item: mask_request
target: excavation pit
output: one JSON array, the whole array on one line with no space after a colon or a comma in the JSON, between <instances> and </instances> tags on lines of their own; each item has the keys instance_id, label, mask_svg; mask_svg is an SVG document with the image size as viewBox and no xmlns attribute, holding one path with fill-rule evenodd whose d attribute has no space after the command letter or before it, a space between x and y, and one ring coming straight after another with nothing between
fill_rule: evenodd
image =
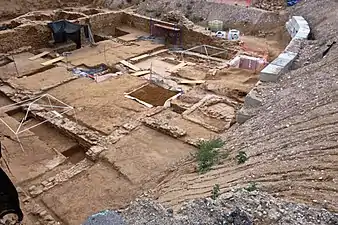
<instances>
[{"instance_id":1,"label":"excavation pit","mask_svg":"<svg viewBox=\"0 0 338 225\"><path fill-rule=\"evenodd\" d=\"M142 102L147 104L145 105L158 106L163 106L167 100L174 96L178 94L180 92L168 90L154 84L148 84L128 94L128 96L129 96L137 101L142 103Z\"/></svg>"},{"instance_id":2,"label":"excavation pit","mask_svg":"<svg viewBox=\"0 0 338 225\"><path fill-rule=\"evenodd\" d=\"M10 56L0 60L0 76L5 82L1 89L10 99L0 97L0 105L11 105L11 99L16 102L48 93L74 109L62 115L56 115L59 111L35 108L28 116L22 128L28 130L19 137L25 149L33 154L21 153L15 135L4 140L10 156L14 159L17 154L23 155L9 166L21 168L13 174L20 176L20 181L27 179L27 174L34 172L26 186L41 184L40 179L33 178L41 173L46 180L57 174L65 175L64 169L70 167L78 176L64 180L54 188L47 190L41 196L53 213L70 224L79 224L90 214L105 208L121 208L141 192L157 186L171 168L197 150L192 146L200 139L208 139L226 131L232 125L237 105L257 82L257 74L250 70L228 67L229 61L243 52L237 43L228 44L205 33L181 26L181 48L173 49L154 38L150 24L153 23L169 29L175 25L123 11L115 11L83 8L79 7L53 11L52 10L29 13L14 20L24 24L13 30L2 32L0 47L2 52L14 51L3 56ZM54 44L47 23L58 19L66 19L73 23L90 24L91 30L95 43L81 35L81 48L76 50L76 44L72 41ZM25 116L27 106L25 105L4 113L6 123L16 128ZM94 79L78 76L72 69L80 68L87 71L103 64L108 67ZM52 59L62 57L62 52L72 52L61 60L50 65ZM162 29L157 35L159 39L167 37L168 32ZM3 124L1 133L11 134ZM210 99L202 99L211 93L217 95ZM98 192L94 189L98 184L104 185ZM46 51L51 53L45 56L36 56ZM234 99L234 104L228 104L227 98ZM60 201L55 206L55 195ZM148 119L152 126L142 122ZM89 162L93 167L83 166ZM29 45L29 49L18 49ZM111 198L116 202L112 206ZM46 123L37 125L47 119ZM183 52L191 47L191 51ZM88 206L87 201L94 204Z\"/></svg>"},{"instance_id":3,"label":"excavation pit","mask_svg":"<svg viewBox=\"0 0 338 225\"><path fill-rule=\"evenodd\" d=\"M0 60L0 67L3 66L4 66L14 61L8 57L1 57Z\"/></svg>"},{"instance_id":4,"label":"excavation pit","mask_svg":"<svg viewBox=\"0 0 338 225\"><path fill-rule=\"evenodd\" d=\"M67 150L61 153L66 157L67 157L69 161L73 164L75 164L85 159L85 151L82 146L78 145L76 145Z\"/></svg>"},{"instance_id":5,"label":"excavation pit","mask_svg":"<svg viewBox=\"0 0 338 225\"><path fill-rule=\"evenodd\" d=\"M99 42L103 41L108 40L108 38L104 36L100 35L95 35L94 33L93 38L94 36L94 40L96 43Z\"/></svg>"}]
</instances>

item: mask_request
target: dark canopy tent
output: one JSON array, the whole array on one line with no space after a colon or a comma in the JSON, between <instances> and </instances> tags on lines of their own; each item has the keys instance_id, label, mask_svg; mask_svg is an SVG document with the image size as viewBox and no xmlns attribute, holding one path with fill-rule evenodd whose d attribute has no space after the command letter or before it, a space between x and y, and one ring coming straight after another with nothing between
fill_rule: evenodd
<instances>
[{"instance_id":1,"label":"dark canopy tent","mask_svg":"<svg viewBox=\"0 0 338 225\"><path fill-rule=\"evenodd\" d=\"M53 36L55 43L61 43L65 42L69 39L75 42L77 46L77 48L81 48L81 28L84 27L85 36L88 38L88 27L86 24L85 26L78 24L72 23L68 21L64 20L59 20L61 21L57 21L49 23L48 24L49 28L52 30Z\"/></svg>"}]
</instances>

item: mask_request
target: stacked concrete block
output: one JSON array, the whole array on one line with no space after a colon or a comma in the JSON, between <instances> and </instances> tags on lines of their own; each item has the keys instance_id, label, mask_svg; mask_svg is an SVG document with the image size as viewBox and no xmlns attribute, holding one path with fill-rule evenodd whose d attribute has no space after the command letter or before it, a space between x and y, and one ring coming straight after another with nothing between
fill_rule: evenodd
<instances>
[{"instance_id":1,"label":"stacked concrete block","mask_svg":"<svg viewBox=\"0 0 338 225\"><path fill-rule=\"evenodd\" d=\"M250 112L247 108L243 107L237 112L236 117L236 122L240 124L242 124L248 120L248 119L252 118L255 114Z\"/></svg>"},{"instance_id":2,"label":"stacked concrete block","mask_svg":"<svg viewBox=\"0 0 338 225\"><path fill-rule=\"evenodd\" d=\"M255 86L247 95L245 99L243 107L237 112L236 117L236 121L241 124L252 117L257 114L258 110L262 103L261 93L259 90L262 84L261 82L276 82L281 75L289 70L297 56L298 53L301 47L301 41L308 39L310 32L310 28L307 22L303 17L299 16L294 16L286 23L286 27L292 39L288 46L286 47L284 52L282 53L273 61L260 72L260 80Z\"/></svg>"},{"instance_id":3,"label":"stacked concrete block","mask_svg":"<svg viewBox=\"0 0 338 225\"><path fill-rule=\"evenodd\" d=\"M260 73L260 81L269 82L275 82L279 77L283 71L283 67L276 65L270 64L264 68Z\"/></svg>"},{"instance_id":4,"label":"stacked concrete block","mask_svg":"<svg viewBox=\"0 0 338 225\"><path fill-rule=\"evenodd\" d=\"M258 110L262 103L261 92L260 90L262 85L262 82L258 81L253 89L247 94L245 98L243 107L237 112L236 117L236 121L241 124L255 115L256 115L256 111Z\"/></svg>"},{"instance_id":5,"label":"stacked concrete block","mask_svg":"<svg viewBox=\"0 0 338 225\"><path fill-rule=\"evenodd\" d=\"M286 24L287 29L292 38L292 40L286 48L284 52L281 54L277 58L261 71L260 76L260 80L266 82L276 82L281 75L289 70L294 60L295 60L300 49L300 40L307 39L310 33L310 28L308 23L303 17L299 16L293 16Z\"/></svg>"},{"instance_id":6,"label":"stacked concrete block","mask_svg":"<svg viewBox=\"0 0 338 225\"><path fill-rule=\"evenodd\" d=\"M305 19L303 17L299 16L294 16L286 23L286 27L288 31L292 38L301 39L307 39L310 33L310 29L309 25Z\"/></svg>"},{"instance_id":7,"label":"stacked concrete block","mask_svg":"<svg viewBox=\"0 0 338 225\"><path fill-rule=\"evenodd\" d=\"M269 82L276 82L280 76L282 74L288 71L290 68L293 62L296 58L298 53L290 52L287 51L282 53L272 62L260 72L260 81Z\"/></svg>"},{"instance_id":8,"label":"stacked concrete block","mask_svg":"<svg viewBox=\"0 0 338 225\"><path fill-rule=\"evenodd\" d=\"M262 101L261 97L260 96L260 92L258 90L260 83L260 81L258 81L258 82L255 86L246 96L244 102L244 106L247 107L259 107L261 105Z\"/></svg>"}]
</instances>

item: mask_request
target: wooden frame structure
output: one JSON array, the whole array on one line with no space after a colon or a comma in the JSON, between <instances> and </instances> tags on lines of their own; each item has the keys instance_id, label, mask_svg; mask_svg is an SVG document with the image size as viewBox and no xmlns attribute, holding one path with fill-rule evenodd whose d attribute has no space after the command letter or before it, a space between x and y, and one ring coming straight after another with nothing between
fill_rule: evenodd
<instances>
[{"instance_id":1,"label":"wooden frame structure","mask_svg":"<svg viewBox=\"0 0 338 225\"><path fill-rule=\"evenodd\" d=\"M74 107L71 106L65 103L60 100L49 94L44 94L35 98L26 100L8 105L0 108L0 112L6 112L14 110L21 107L27 107L25 115L20 122L19 126L16 128L11 127L9 124L0 117L0 121L15 135L23 151L24 149L18 135L33 128L45 123L51 119L45 119L39 123L29 127L25 128L23 127L28 117L29 113L37 109L41 109L46 110L53 113L53 118L62 117L62 115L68 112L73 110L75 117L76 121L77 121ZM41 101L45 101L48 103L39 103L40 99ZM59 103L57 104L52 104L52 102ZM55 110L61 110L59 112Z\"/></svg>"}]
</instances>

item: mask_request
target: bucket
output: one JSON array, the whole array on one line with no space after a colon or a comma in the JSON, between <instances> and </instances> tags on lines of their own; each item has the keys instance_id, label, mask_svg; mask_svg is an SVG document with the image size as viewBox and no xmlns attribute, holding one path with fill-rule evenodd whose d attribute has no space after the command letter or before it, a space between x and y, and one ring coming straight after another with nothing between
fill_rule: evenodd
<instances>
[{"instance_id":1,"label":"bucket","mask_svg":"<svg viewBox=\"0 0 338 225\"><path fill-rule=\"evenodd\" d=\"M222 31L223 29L223 21L217 20L212 20L214 21L209 21L208 24L209 31L210 30L213 32Z\"/></svg>"},{"instance_id":2,"label":"bucket","mask_svg":"<svg viewBox=\"0 0 338 225\"><path fill-rule=\"evenodd\" d=\"M228 35L228 40L239 40L240 38L240 31L234 29L230 29L232 30L229 30Z\"/></svg>"}]
</instances>

